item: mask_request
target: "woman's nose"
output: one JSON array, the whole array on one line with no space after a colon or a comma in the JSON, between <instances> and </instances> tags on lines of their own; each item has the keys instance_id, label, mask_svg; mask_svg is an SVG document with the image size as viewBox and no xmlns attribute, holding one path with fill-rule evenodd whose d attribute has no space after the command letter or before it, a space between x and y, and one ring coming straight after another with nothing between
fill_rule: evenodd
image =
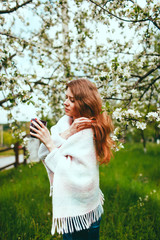
<instances>
[{"instance_id":1,"label":"woman's nose","mask_svg":"<svg viewBox=\"0 0 160 240\"><path fill-rule=\"evenodd\" d=\"M68 99L66 99L64 103L64 105L69 105Z\"/></svg>"}]
</instances>

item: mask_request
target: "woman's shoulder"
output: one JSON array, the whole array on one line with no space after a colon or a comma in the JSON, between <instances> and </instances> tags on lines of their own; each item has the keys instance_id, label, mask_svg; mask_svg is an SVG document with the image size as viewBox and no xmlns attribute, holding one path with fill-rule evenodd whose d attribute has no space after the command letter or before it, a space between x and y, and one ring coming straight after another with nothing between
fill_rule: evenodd
<instances>
[{"instance_id":1,"label":"woman's shoulder","mask_svg":"<svg viewBox=\"0 0 160 240\"><path fill-rule=\"evenodd\" d=\"M84 129L72 135L69 139L72 141L73 141L77 142L78 139L78 142L88 141L94 140L93 139L94 134L92 128L87 128L85 129Z\"/></svg>"},{"instance_id":2,"label":"woman's shoulder","mask_svg":"<svg viewBox=\"0 0 160 240\"><path fill-rule=\"evenodd\" d=\"M69 127L70 117L66 115L65 115L61 117L55 125L51 127L51 133L56 127L57 129L57 130L62 128L65 127Z\"/></svg>"},{"instance_id":3,"label":"woman's shoulder","mask_svg":"<svg viewBox=\"0 0 160 240\"><path fill-rule=\"evenodd\" d=\"M56 125L59 125L65 123L69 123L69 121L70 117L66 115L63 115L58 121Z\"/></svg>"}]
</instances>

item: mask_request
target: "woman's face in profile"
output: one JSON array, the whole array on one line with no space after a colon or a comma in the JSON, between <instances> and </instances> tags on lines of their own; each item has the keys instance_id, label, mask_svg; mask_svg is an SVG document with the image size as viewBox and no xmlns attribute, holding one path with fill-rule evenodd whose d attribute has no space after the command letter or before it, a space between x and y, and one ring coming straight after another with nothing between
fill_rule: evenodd
<instances>
[{"instance_id":1,"label":"woman's face in profile","mask_svg":"<svg viewBox=\"0 0 160 240\"><path fill-rule=\"evenodd\" d=\"M64 103L65 108L65 112L67 116L73 117L73 119L77 118L78 116L78 112L76 110L75 104L75 100L73 95L69 87L68 87L66 91L66 99Z\"/></svg>"}]
</instances>

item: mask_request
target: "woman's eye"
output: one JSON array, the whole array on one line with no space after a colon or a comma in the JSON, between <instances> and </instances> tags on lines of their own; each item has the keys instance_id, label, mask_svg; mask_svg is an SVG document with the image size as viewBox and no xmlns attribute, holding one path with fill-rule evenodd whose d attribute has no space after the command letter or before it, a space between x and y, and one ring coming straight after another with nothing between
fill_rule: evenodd
<instances>
[{"instance_id":1,"label":"woman's eye","mask_svg":"<svg viewBox=\"0 0 160 240\"><path fill-rule=\"evenodd\" d=\"M73 103L74 103L74 100L73 99L69 100Z\"/></svg>"}]
</instances>

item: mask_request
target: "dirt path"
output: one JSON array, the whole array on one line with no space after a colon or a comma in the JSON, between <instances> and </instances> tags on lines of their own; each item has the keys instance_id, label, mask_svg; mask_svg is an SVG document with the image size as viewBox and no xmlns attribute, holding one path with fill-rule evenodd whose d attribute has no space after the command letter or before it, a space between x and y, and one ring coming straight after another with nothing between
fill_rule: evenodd
<instances>
[{"instance_id":1,"label":"dirt path","mask_svg":"<svg viewBox=\"0 0 160 240\"><path fill-rule=\"evenodd\" d=\"M0 160L0 168L8 165L15 162L15 156L10 156L8 157L1 157ZM22 163L24 161L23 154L20 154L19 157L19 162ZM5 169L8 169L14 167L14 165L11 166Z\"/></svg>"}]
</instances>

